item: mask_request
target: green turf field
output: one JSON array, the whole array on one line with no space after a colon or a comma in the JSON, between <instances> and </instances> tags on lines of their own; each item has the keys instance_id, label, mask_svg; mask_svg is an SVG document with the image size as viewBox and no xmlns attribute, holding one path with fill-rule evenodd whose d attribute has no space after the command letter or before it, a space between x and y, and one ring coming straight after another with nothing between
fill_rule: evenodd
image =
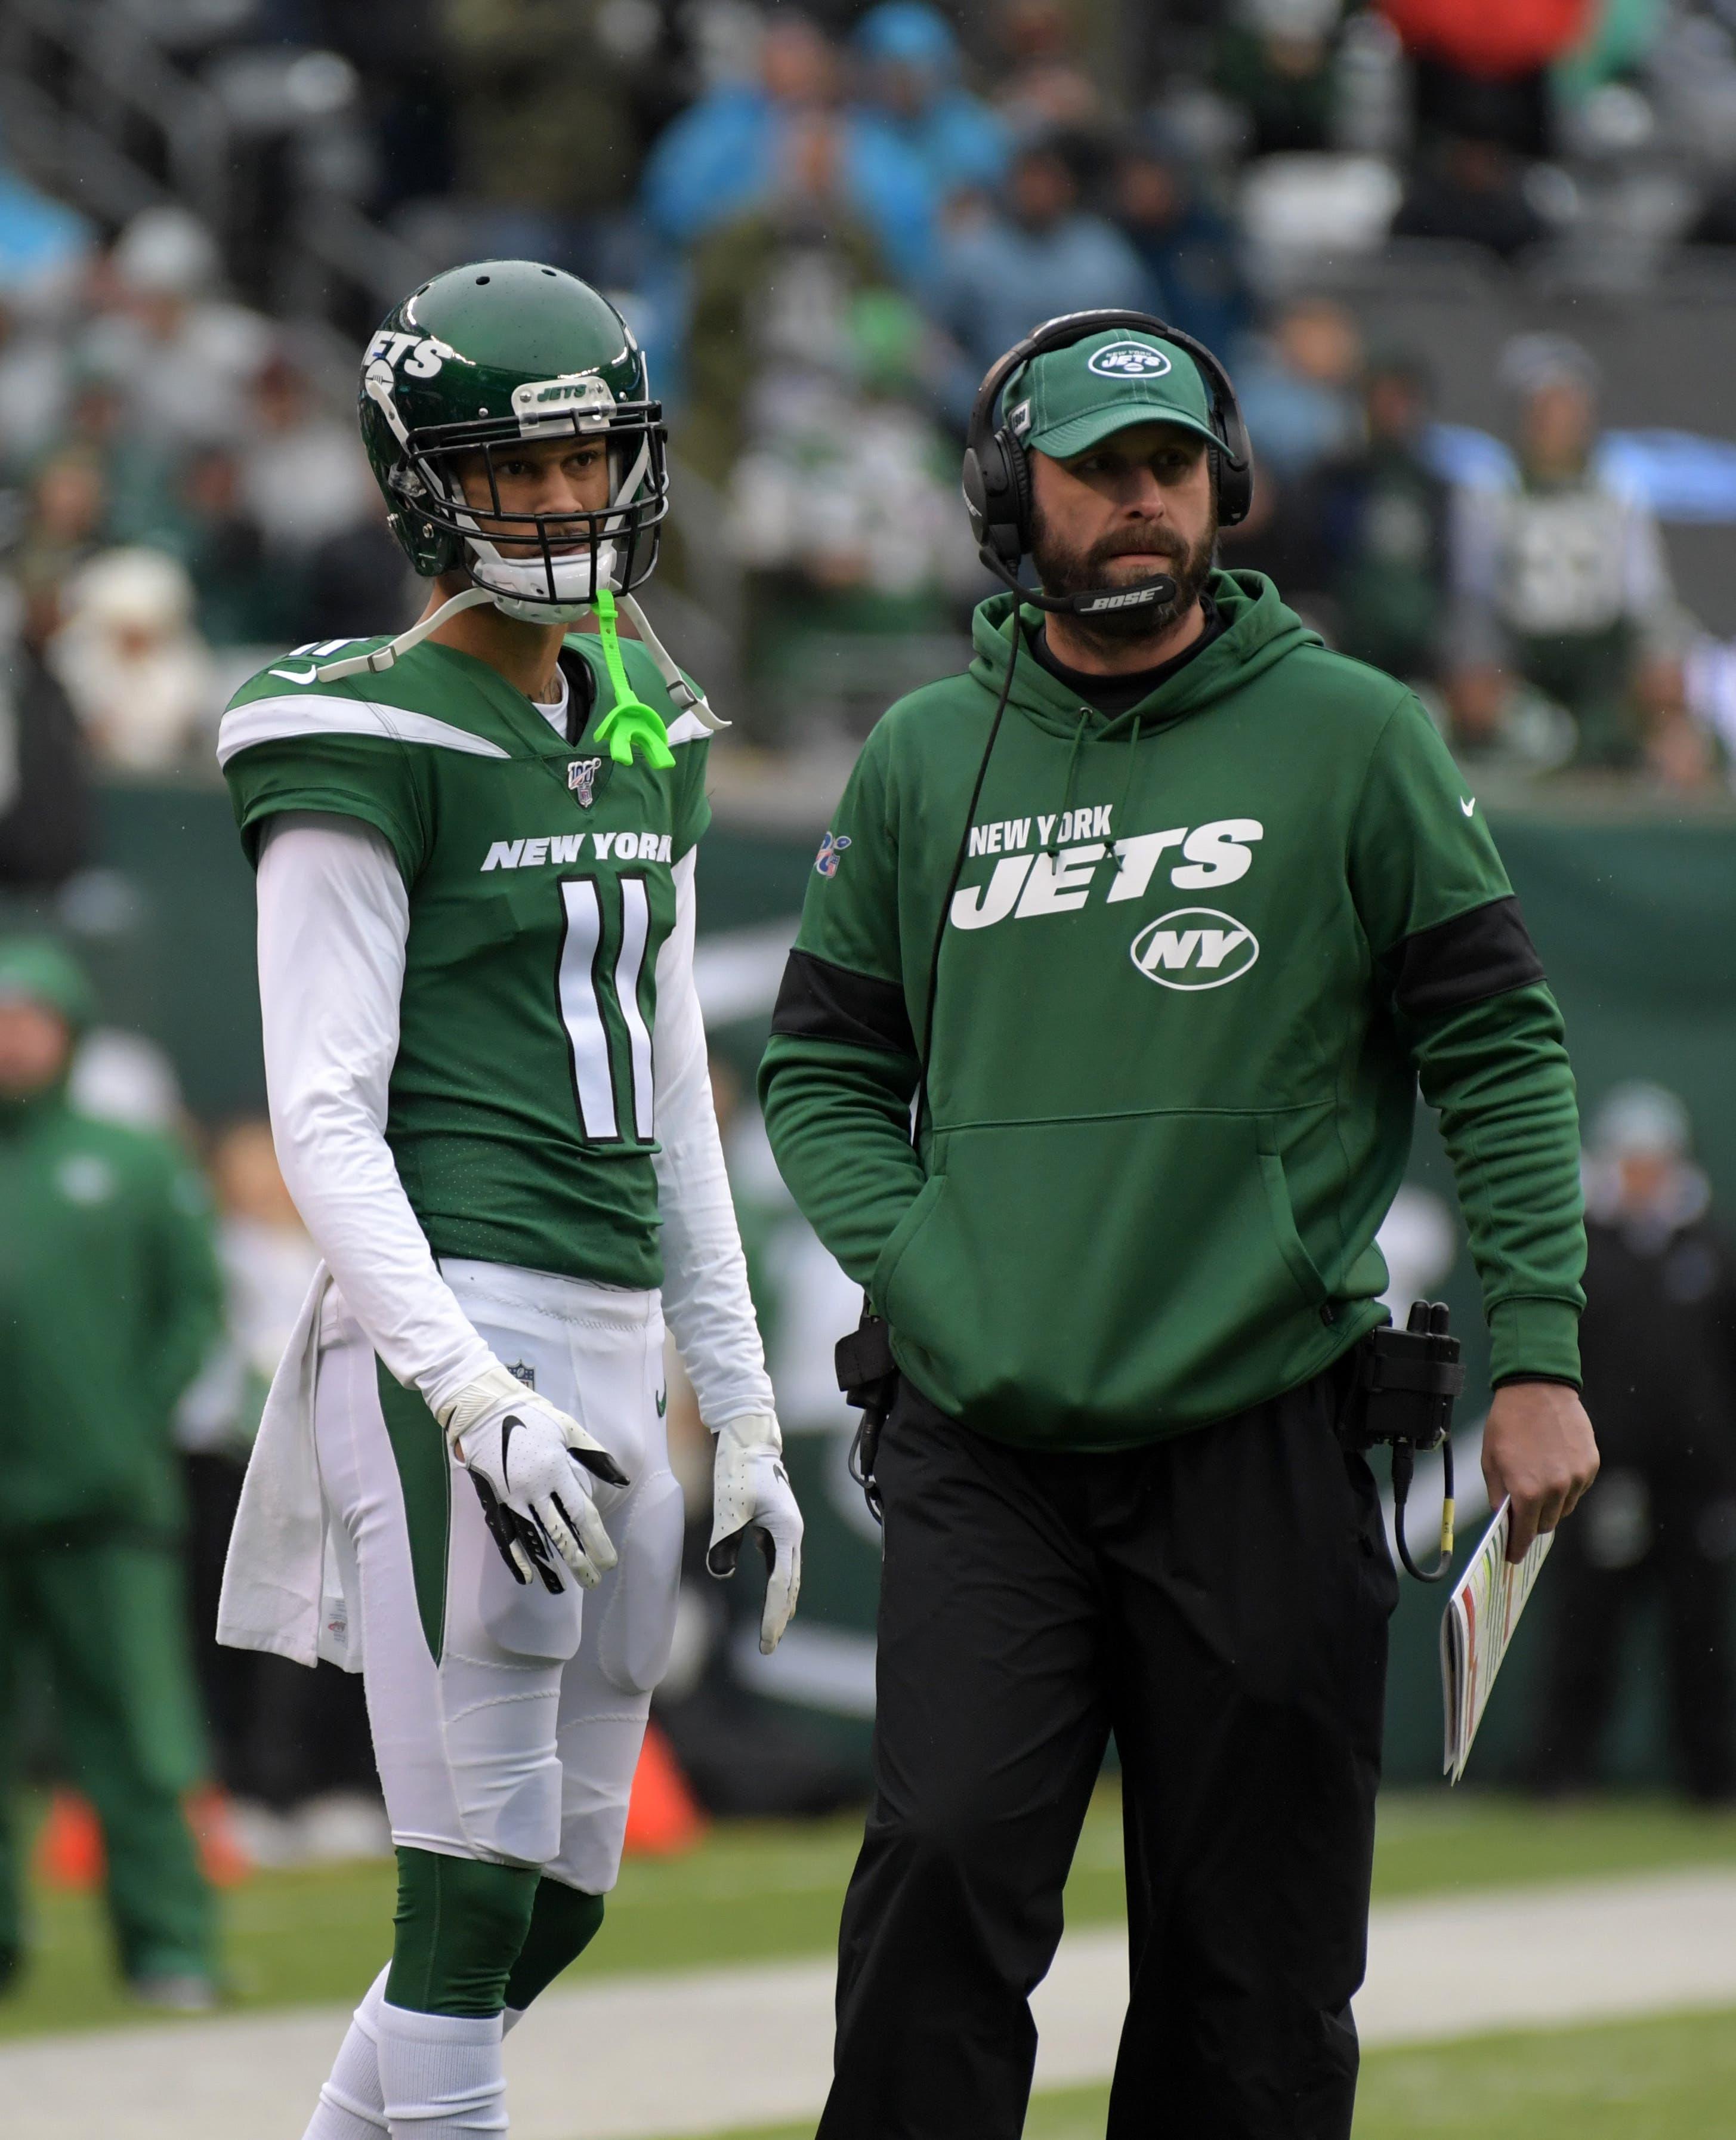
<instances>
[{"instance_id":1,"label":"green turf field","mask_svg":"<svg viewBox=\"0 0 1736 2140\"><path fill-rule=\"evenodd\" d=\"M691 1967L827 1952L860 1828L856 1819L797 1827L739 1825L717 1829L699 1850L682 1859L628 1861L601 1936L579 1966L581 1974ZM1652 1800L1614 1800L1553 1812L1494 1797L1440 1794L1394 1797L1384 1808L1375 1875L1376 1897L1542 1882L1690 1864L1736 1863L1736 1815L1704 1815ZM225 1946L235 2005L252 2009L355 1999L386 1956L393 1893L393 1868L383 1863L259 1875L224 1898ZM89 1897L37 1896L32 1962L18 1990L0 2002L0 2036L113 2024L138 2018L113 1984L99 1908ZM1113 1790L1105 1789L1092 1809L1068 1891L1068 1915L1074 1922L1111 1922L1122 1912L1118 1808Z\"/></svg>"},{"instance_id":2,"label":"green turf field","mask_svg":"<svg viewBox=\"0 0 1736 2140\"><path fill-rule=\"evenodd\" d=\"M1477 2039L1430 2050L1392 2050L1371 2054L1364 2061L1355 2140L1725 2140L1736 2128L1736 2013L1724 2012ZM1025 2128L1026 2140L1102 2140L1107 2088L1090 2088L1037 2098ZM811 2123L728 2135L728 2140L812 2140Z\"/></svg>"}]
</instances>

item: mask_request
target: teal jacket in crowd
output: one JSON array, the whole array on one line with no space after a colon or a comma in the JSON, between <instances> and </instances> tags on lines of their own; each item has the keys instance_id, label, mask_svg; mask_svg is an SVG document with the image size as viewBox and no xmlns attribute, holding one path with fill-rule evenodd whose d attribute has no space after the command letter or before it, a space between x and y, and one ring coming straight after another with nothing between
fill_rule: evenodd
<instances>
[{"instance_id":1,"label":"teal jacket in crowd","mask_svg":"<svg viewBox=\"0 0 1736 2140\"><path fill-rule=\"evenodd\" d=\"M975 812L941 950L933 1034L924 1032L937 925L1017 630L1040 621L1003 595L978 610L971 669L900 701L870 735L816 866L760 1079L767 1127L784 1178L821 1238L887 1318L899 1362L933 1402L981 1431L1025 1445L1110 1450L1186 1431L1267 1399L1318 1372L1377 1322L1388 1273L1374 1239L1406 1166L1418 1088L1439 1114L1492 1328L1494 1372L1576 1377L1583 1254L1577 1111L1560 1020L1477 801L1413 695L1385 675L1325 650L1258 574L1218 572L1210 582L1224 631L1138 706L1116 719L1085 705L1024 647ZM910 1145L910 1110L925 1048L928 1092L919 1148Z\"/></svg>"}]
</instances>

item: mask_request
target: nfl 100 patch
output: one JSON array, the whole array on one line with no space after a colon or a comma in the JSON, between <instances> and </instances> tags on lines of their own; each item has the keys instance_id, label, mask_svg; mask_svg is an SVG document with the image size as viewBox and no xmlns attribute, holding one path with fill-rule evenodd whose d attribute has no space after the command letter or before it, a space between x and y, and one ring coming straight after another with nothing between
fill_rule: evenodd
<instances>
[{"instance_id":1,"label":"nfl 100 patch","mask_svg":"<svg viewBox=\"0 0 1736 2140\"><path fill-rule=\"evenodd\" d=\"M819 848L815 864L816 872L828 880L836 874L842 852L853 844L850 836L836 836L828 829Z\"/></svg>"},{"instance_id":2,"label":"nfl 100 patch","mask_svg":"<svg viewBox=\"0 0 1736 2140\"><path fill-rule=\"evenodd\" d=\"M581 807L589 809L606 783L612 762L608 757L598 755L569 761L566 773L566 784Z\"/></svg>"}]
</instances>

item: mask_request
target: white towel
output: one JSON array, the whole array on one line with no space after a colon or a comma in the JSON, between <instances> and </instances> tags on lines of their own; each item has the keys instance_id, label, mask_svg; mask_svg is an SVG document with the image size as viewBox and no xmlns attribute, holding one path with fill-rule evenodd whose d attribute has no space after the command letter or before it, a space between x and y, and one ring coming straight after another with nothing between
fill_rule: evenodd
<instances>
[{"instance_id":1,"label":"white towel","mask_svg":"<svg viewBox=\"0 0 1736 2140\"><path fill-rule=\"evenodd\" d=\"M352 1672L361 1670L359 1626L352 1632L330 1537L330 1521L319 1473L314 1424L322 1313L332 1281L323 1261L318 1267L271 1386L245 1478L229 1545L219 1605L217 1635L220 1644L282 1655L310 1667L323 1659Z\"/></svg>"}]
</instances>

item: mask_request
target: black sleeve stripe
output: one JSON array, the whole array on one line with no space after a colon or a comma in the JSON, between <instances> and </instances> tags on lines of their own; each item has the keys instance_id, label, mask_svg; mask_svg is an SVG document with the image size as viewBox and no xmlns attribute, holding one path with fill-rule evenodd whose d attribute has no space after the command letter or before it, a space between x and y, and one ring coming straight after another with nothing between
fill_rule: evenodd
<instances>
[{"instance_id":1,"label":"black sleeve stripe","mask_svg":"<svg viewBox=\"0 0 1736 2140\"><path fill-rule=\"evenodd\" d=\"M775 1033L844 1043L912 1058L916 1053L903 989L900 984L864 975L799 950L791 950L773 1014L771 1028Z\"/></svg>"},{"instance_id":2,"label":"black sleeve stripe","mask_svg":"<svg viewBox=\"0 0 1736 2140\"><path fill-rule=\"evenodd\" d=\"M1395 1004L1400 1013L1413 1018L1425 1018L1493 997L1544 979L1543 969L1524 924L1517 899L1510 896L1486 903L1403 940L1388 956Z\"/></svg>"}]
</instances>

